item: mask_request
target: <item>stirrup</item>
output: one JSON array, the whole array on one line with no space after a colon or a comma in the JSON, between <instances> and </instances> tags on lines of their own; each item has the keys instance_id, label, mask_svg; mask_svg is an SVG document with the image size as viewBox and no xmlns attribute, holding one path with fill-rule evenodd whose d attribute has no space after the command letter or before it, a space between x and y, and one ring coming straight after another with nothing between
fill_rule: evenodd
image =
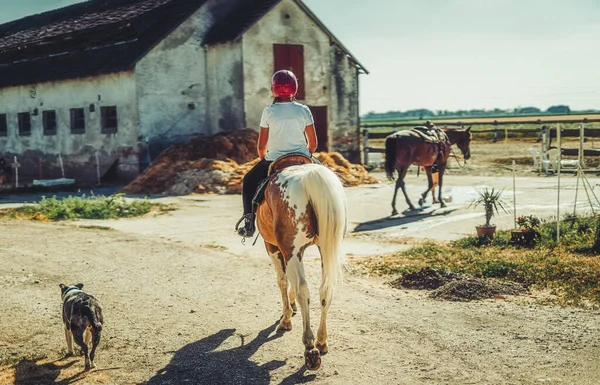
<instances>
[{"instance_id":1,"label":"stirrup","mask_svg":"<svg viewBox=\"0 0 600 385\"><path fill-rule=\"evenodd\" d=\"M245 238L253 236L255 231L254 224L254 214L244 214L236 224L236 232L241 236ZM244 226L239 226L242 221L244 221Z\"/></svg>"}]
</instances>

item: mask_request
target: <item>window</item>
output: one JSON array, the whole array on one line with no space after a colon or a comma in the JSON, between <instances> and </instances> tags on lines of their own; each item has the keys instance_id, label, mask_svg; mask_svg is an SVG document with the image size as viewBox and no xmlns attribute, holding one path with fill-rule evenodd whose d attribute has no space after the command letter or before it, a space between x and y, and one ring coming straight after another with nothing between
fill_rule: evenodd
<instances>
[{"instance_id":1,"label":"window","mask_svg":"<svg viewBox=\"0 0 600 385\"><path fill-rule=\"evenodd\" d=\"M305 97L304 72L303 45L281 44L274 44L273 50L274 54L274 71L285 70L290 70L296 75L298 82L298 91L296 98L301 100L306 98Z\"/></svg>"},{"instance_id":2,"label":"window","mask_svg":"<svg viewBox=\"0 0 600 385\"><path fill-rule=\"evenodd\" d=\"M0 136L7 136L8 131L7 122L7 115L5 114L0 114Z\"/></svg>"},{"instance_id":3,"label":"window","mask_svg":"<svg viewBox=\"0 0 600 385\"><path fill-rule=\"evenodd\" d=\"M101 107L101 129L102 133L108 133L108 134L117 132L117 106L107 106L105 107Z\"/></svg>"},{"instance_id":4,"label":"window","mask_svg":"<svg viewBox=\"0 0 600 385\"><path fill-rule=\"evenodd\" d=\"M46 111L43 111L43 134L46 135L56 135L57 129L56 111L54 110L50 110Z\"/></svg>"},{"instance_id":5,"label":"window","mask_svg":"<svg viewBox=\"0 0 600 385\"><path fill-rule=\"evenodd\" d=\"M70 128L72 134L80 134L85 133L85 119L84 108L71 108L70 111Z\"/></svg>"},{"instance_id":6,"label":"window","mask_svg":"<svg viewBox=\"0 0 600 385\"><path fill-rule=\"evenodd\" d=\"M31 116L29 112L21 112L23 113L18 113L18 131L20 136L27 136L31 135Z\"/></svg>"}]
</instances>

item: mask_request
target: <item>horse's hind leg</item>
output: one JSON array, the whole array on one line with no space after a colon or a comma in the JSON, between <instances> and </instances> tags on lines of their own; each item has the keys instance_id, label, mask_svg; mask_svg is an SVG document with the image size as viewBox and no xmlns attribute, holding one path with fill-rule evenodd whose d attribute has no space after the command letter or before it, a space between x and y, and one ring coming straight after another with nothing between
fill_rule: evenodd
<instances>
[{"instance_id":1,"label":"horse's hind leg","mask_svg":"<svg viewBox=\"0 0 600 385\"><path fill-rule=\"evenodd\" d=\"M402 189L406 201L410 209L413 210L415 209L406 192L405 187L404 179L406 175L407 171L407 167L403 167L398 170L398 180L397 178L392 203L392 209L393 207L392 215L398 214L396 207L396 201L398 189Z\"/></svg>"},{"instance_id":2,"label":"horse's hind leg","mask_svg":"<svg viewBox=\"0 0 600 385\"><path fill-rule=\"evenodd\" d=\"M326 354L328 350L327 343L327 330L326 323L327 315L329 308L331 304L333 291L332 285L327 285L326 289L323 286L325 276L322 273L322 282L320 292L321 318L319 328L317 334L317 341L316 346L321 354ZM320 254L322 250L319 248Z\"/></svg>"},{"instance_id":3,"label":"horse's hind leg","mask_svg":"<svg viewBox=\"0 0 600 385\"><path fill-rule=\"evenodd\" d=\"M310 321L309 306L310 302L308 285L305 278L305 274L300 254L296 254L288 261L287 268L288 277L296 292L302 315L303 323L303 336L302 340L305 347L305 364L309 370L315 370L319 368L321 364L320 352L315 347L315 338L310 326Z\"/></svg>"},{"instance_id":4,"label":"horse's hind leg","mask_svg":"<svg viewBox=\"0 0 600 385\"><path fill-rule=\"evenodd\" d=\"M288 294L288 279L285 272L285 260L283 255L279 249L275 246L265 242L265 245L268 253L271 258L277 274L277 280L282 296L282 303L283 307L281 320L278 326L278 330L291 330L292 326L291 317L293 313L292 308Z\"/></svg>"},{"instance_id":5,"label":"horse's hind leg","mask_svg":"<svg viewBox=\"0 0 600 385\"><path fill-rule=\"evenodd\" d=\"M401 188L405 198L406 202L411 210L415 210L414 206L410 200L406 191L405 186L404 179L406 175L408 168L406 167L401 168L403 169L398 170L399 174L398 179L396 183L396 189L395 194L396 194L397 191L399 187ZM393 205L394 211L397 215L397 212L395 206L395 196L394 194L394 198Z\"/></svg>"}]
</instances>

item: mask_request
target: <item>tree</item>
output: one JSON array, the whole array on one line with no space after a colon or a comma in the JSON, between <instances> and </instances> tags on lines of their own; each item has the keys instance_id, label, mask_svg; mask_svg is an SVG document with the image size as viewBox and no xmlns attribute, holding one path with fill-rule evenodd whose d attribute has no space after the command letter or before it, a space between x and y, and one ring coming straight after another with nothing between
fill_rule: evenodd
<instances>
[{"instance_id":1,"label":"tree","mask_svg":"<svg viewBox=\"0 0 600 385\"><path fill-rule=\"evenodd\" d=\"M570 110L569 106L563 105L555 105L557 106L552 106L548 108L546 112L554 114L570 114Z\"/></svg>"},{"instance_id":2,"label":"tree","mask_svg":"<svg viewBox=\"0 0 600 385\"><path fill-rule=\"evenodd\" d=\"M517 108L515 111L516 114L537 114L541 113L541 110L539 108L535 107L520 107L522 108Z\"/></svg>"}]
</instances>

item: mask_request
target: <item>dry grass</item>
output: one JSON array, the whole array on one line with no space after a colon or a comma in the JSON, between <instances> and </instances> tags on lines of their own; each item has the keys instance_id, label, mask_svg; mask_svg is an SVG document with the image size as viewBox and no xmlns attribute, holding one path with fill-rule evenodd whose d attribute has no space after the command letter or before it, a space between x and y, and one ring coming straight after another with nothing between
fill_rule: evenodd
<instances>
[{"instance_id":1,"label":"dry grass","mask_svg":"<svg viewBox=\"0 0 600 385\"><path fill-rule=\"evenodd\" d=\"M556 245L555 223L542 223L538 247L528 248L518 248L510 245L510 231L498 232L493 242L484 241L475 237L467 237L453 242L440 244L428 243L397 253L358 260L354 262L366 274L379 276L404 274L428 268L465 274L480 278L497 278L519 283L541 290L550 290L554 297L554 302L565 305L600 307L600 257L591 251L597 219L589 217L569 217L561 222L562 245Z\"/></svg>"}]
</instances>

